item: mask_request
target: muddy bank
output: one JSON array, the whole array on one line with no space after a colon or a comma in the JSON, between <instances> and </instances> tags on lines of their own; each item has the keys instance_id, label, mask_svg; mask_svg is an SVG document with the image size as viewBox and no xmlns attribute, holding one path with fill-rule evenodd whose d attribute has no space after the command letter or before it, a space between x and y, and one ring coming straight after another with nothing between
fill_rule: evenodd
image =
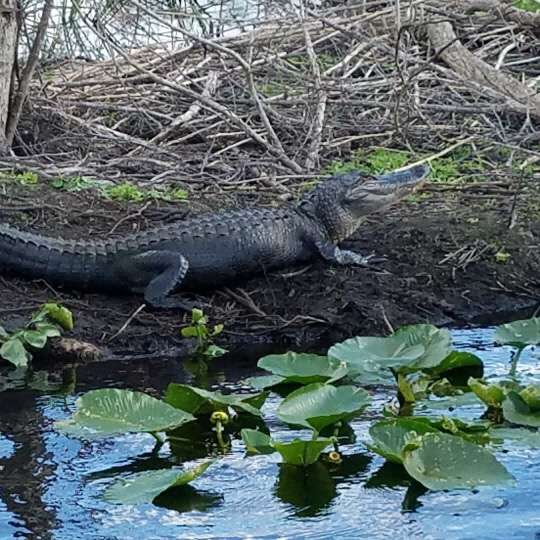
<instances>
[{"instance_id":1,"label":"muddy bank","mask_svg":"<svg viewBox=\"0 0 540 540\"><path fill-rule=\"evenodd\" d=\"M383 334L406 323L428 322L439 325L462 325L532 315L538 307L540 296L540 224L537 192L531 188L516 201L510 192L495 194L487 188L448 190L433 186L411 199L400 203L389 212L371 216L345 247L386 257L385 261L370 268L334 267L320 261L307 266L286 269L207 293L187 297L206 312L213 322L223 322L226 328L221 340L228 345L272 341L298 345L319 341L333 341L357 334ZM186 314L167 311L153 312L143 309L133 316L141 304L141 299L55 289L41 280L29 281L13 276L0 276L0 320L8 329L21 325L38 305L48 300L61 302L73 311L77 323L72 336L122 354L142 354L182 349L189 345L179 336L179 328L188 321ZM40 233L75 238L92 238L136 230L221 206L217 199L201 200L173 204L157 201L141 204L129 204L107 200L92 190L70 193L42 184L29 186L5 181L1 219ZM234 207L253 203L249 195L235 199ZM259 203L271 204L263 198Z\"/></svg>"}]
</instances>

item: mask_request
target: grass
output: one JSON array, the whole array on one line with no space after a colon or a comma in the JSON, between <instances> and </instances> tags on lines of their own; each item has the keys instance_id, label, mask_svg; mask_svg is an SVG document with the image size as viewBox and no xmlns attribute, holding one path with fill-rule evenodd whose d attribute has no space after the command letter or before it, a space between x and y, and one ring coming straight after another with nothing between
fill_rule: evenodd
<instances>
[{"instance_id":1,"label":"grass","mask_svg":"<svg viewBox=\"0 0 540 540\"><path fill-rule=\"evenodd\" d=\"M331 162L323 171L327 174L336 174L359 170L372 174L379 174L406 166L409 163L419 160L426 156L419 154L412 154L406 151L382 148L378 148L371 151L360 149L353 152L350 159L346 161L338 160ZM474 154L470 146L462 146L447 156L435 159L430 162L431 169L430 182L452 183L469 179L475 175L482 175L488 168L490 164Z\"/></svg>"},{"instance_id":2,"label":"grass","mask_svg":"<svg viewBox=\"0 0 540 540\"><path fill-rule=\"evenodd\" d=\"M187 190L174 186L170 186L158 189L156 188L145 189L127 181L116 185L106 181L101 181L81 176L76 176L72 177L59 177L52 180L49 184L52 188L68 192L78 192L88 190L94 190L100 195L105 198L118 201L140 203L150 200L160 200L170 202L185 202L188 198L189 194ZM11 172L9 173L0 173L0 181L15 182L25 186L31 186L39 184L39 176L31 172Z\"/></svg>"},{"instance_id":3,"label":"grass","mask_svg":"<svg viewBox=\"0 0 540 540\"><path fill-rule=\"evenodd\" d=\"M516 7L523 10L533 12L540 12L540 2L537 0L514 0L513 4Z\"/></svg>"}]
</instances>

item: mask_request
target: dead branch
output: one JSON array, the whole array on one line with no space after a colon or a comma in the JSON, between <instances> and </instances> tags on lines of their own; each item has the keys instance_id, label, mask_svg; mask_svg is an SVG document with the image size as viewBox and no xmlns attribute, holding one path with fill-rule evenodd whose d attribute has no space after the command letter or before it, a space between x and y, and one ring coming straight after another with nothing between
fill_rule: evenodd
<instances>
[{"instance_id":1,"label":"dead branch","mask_svg":"<svg viewBox=\"0 0 540 540\"><path fill-rule=\"evenodd\" d=\"M472 81L482 86L488 94L504 98L509 109L528 114L540 119L540 96L533 89L502 73L470 52L460 41L456 35L451 23L446 21L428 23L428 34L431 42L436 51L436 55L441 57L447 65L451 67L460 78L467 81Z\"/></svg>"}]
</instances>

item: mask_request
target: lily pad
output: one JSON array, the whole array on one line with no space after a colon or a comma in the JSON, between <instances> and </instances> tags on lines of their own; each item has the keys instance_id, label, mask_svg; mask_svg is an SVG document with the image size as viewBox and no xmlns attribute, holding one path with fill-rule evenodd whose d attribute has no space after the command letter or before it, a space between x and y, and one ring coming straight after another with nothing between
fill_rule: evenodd
<instances>
[{"instance_id":1,"label":"lily pad","mask_svg":"<svg viewBox=\"0 0 540 540\"><path fill-rule=\"evenodd\" d=\"M457 351L452 351L442 362L429 371L430 374L439 378L445 377L454 385L466 386L469 377L480 378L483 376L484 368L482 360L477 356L469 352Z\"/></svg>"},{"instance_id":2,"label":"lily pad","mask_svg":"<svg viewBox=\"0 0 540 540\"><path fill-rule=\"evenodd\" d=\"M425 324L404 326L393 334L385 338L375 337L356 337L337 344L329 349L328 356L339 360L347 364L350 370L360 376L360 380L364 376L368 379L378 375L380 379L383 369L393 369L401 371L413 371L432 368L440 364L450 353L451 335L446 329L439 329L434 326Z\"/></svg>"},{"instance_id":3,"label":"lily pad","mask_svg":"<svg viewBox=\"0 0 540 540\"><path fill-rule=\"evenodd\" d=\"M347 367L335 359L320 355L290 352L283 354L266 356L260 359L258 363L258 367L270 372L274 375L282 378L281 383L296 383L305 385L318 382L325 382L329 380L338 380L346 376L348 372Z\"/></svg>"},{"instance_id":4,"label":"lily pad","mask_svg":"<svg viewBox=\"0 0 540 540\"><path fill-rule=\"evenodd\" d=\"M57 429L67 434L89 438L103 437L130 432L159 432L172 429L195 419L192 415L185 411L179 410L164 402L143 393L117 389L101 389L88 392L76 400L77 409L71 418L54 423Z\"/></svg>"},{"instance_id":5,"label":"lily pad","mask_svg":"<svg viewBox=\"0 0 540 540\"><path fill-rule=\"evenodd\" d=\"M276 451L273 446L273 442L270 436L258 430L250 429L241 429L241 436L246 448L246 452L249 454L270 454Z\"/></svg>"},{"instance_id":6,"label":"lily pad","mask_svg":"<svg viewBox=\"0 0 540 540\"><path fill-rule=\"evenodd\" d=\"M494 384L487 384L483 381L469 377L468 385L476 396L489 407L500 408L505 398L505 394L504 390L500 385Z\"/></svg>"},{"instance_id":7,"label":"lily pad","mask_svg":"<svg viewBox=\"0 0 540 540\"><path fill-rule=\"evenodd\" d=\"M527 446L533 448L540 448L540 433L537 429L533 430L525 428L511 427L512 428L497 427L492 430L492 434L494 442L501 442L504 440L510 440L514 444L518 444L522 446Z\"/></svg>"},{"instance_id":8,"label":"lily pad","mask_svg":"<svg viewBox=\"0 0 540 540\"><path fill-rule=\"evenodd\" d=\"M342 420L347 421L361 412L368 404L370 400L368 394L364 389L351 386L345 386L335 387L329 384L315 383L292 392L280 405L277 410L278 417L283 421L293 425L305 426L318 432L325 427Z\"/></svg>"},{"instance_id":9,"label":"lily pad","mask_svg":"<svg viewBox=\"0 0 540 540\"><path fill-rule=\"evenodd\" d=\"M266 398L267 394L257 395L225 395L219 392L213 392L187 385L181 384L171 383L167 388L164 399L166 403L195 415L200 414L209 414L215 411L225 411L228 407L257 416L262 415L259 409L251 403L255 398L255 403L261 406ZM258 404L256 398L261 398Z\"/></svg>"},{"instance_id":10,"label":"lily pad","mask_svg":"<svg viewBox=\"0 0 540 540\"><path fill-rule=\"evenodd\" d=\"M273 443L274 448L278 451L287 464L306 467L314 463L318 460L320 455L326 448L332 444L332 439L322 438L314 440L305 440L295 439L290 442L283 443L275 441Z\"/></svg>"},{"instance_id":11,"label":"lily pad","mask_svg":"<svg viewBox=\"0 0 540 540\"><path fill-rule=\"evenodd\" d=\"M395 418L397 419L383 420L378 422L370 427L369 431L372 441L366 445L369 449L385 458L385 459L394 463L403 464L403 450L409 440L419 435L430 432L438 432L438 429L430 424L429 421L418 418Z\"/></svg>"},{"instance_id":12,"label":"lily pad","mask_svg":"<svg viewBox=\"0 0 540 540\"><path fill-rule=\"evenodd\" d=\"M351 375L357 377L363 384L378 384L393 383L393 378L389 369L413 362L421 357L425 350L421 345L409 347L403 345L400 340L396 340L391 336L386 338L378 337L354 337L332 346L328 351L328 356L346 364Z\"/></svg>"},{"instance_id":13,"label":"lily pad","mask_svg":"<svg viewBox=\"0 0 540 540\"><path fill-rule=\"evenodd\" d=\"M518 348L522 348L528 345L536 345L540 344L540 316L528 319L516 321L498 326L496 330L494 338L496 343L503 345L510 345Z\"/></svg>"},{"instance_id":14,"label":"lily pad","mask_svg":"<svg viewBox=\"0 0 540 540\"><path fill-rule=\"evenodd\" d=\"M104 494L104 498L111 503L135 504L150 503L160 494L172 488L183 486L191 482L203 474L214 461L208 461L190 470L168 469L163 469L143 472L118 481L107 489Z\"/></svg>"},{"instance_id":15,"label":"lily pad","mask_svg":"<svg viewBox=\"0 0 540 540\"><path fill-rule=\"evenodd\" d=\"M445 329L439 329L433 325L425 324L416 324L402 327L391 336L394 340L399 341L406 347L422 346L424 350L423 354L411 363L404 363L400 368L410 370L423 370L432 369L440 365L451 354L451 335L449 331Z\"/></svg>"},{"instance_id":16,"label":"lily pad","mask_svg":"<svg viewBox=\"0 0 540 540\"><path fill-rule=\"evenodd\" d=\"M482 447L456 436L440 433L427 433L405 449L403 465L410 475L429 489L434 490L457 489L469 489L480 486L489 485L511 485L515 484L515 479L497 459L492 454Z\"/></svg>"},{"instance_id":17,"label":"lily pad","mask_svg":"<svg viewBox=\"0 0 540 540\"><path fill-rule=\"evenodd\" d=\"M529 408L533 412L540 412L540 385L531 385L519 392L520 397L526 402Z\"/></svg>"},{"instance_id":18,"label":"lily pad","mask_svg":"<svg viewBox=\"0 0 540 540\"><path fill-rule=\"evenodd\" d=\"M286 379L283 377L275 375L264 375L262 376L256 376L247 378L243 381L250 386L258 390L263 390L286 383Z\"/></svg>"},{"instance_id":19,"label":"lily pad","mask_svg":"<svg viewBox=\"0 0 540 540\"><path fill-rule=\"evenodd\" d=\"M520 394L514 391L509 391L503 403L503 415L506 420L514 424L536 427L540 427L540 411L533 411Z\"/></svg>"}]
</instances>

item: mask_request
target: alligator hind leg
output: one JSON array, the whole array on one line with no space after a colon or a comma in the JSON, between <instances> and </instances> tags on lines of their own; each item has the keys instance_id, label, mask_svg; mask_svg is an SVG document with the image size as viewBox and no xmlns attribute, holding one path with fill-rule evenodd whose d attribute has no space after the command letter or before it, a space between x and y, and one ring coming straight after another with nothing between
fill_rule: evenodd
<instances>
[{"instance_id":1,"label":"alligator hind leg","mask_svg":"<svg viewBox=\"0 0 540 540\"><path fill-rule=\"evenodd\" d=\"M143 276L148 276L149 280L144 288L144 296L146 303L153 307L160 308L191 310L192 306L181 300L170 298L169 295L180 286L188 270L189 266L187 259L177 252L169 251L151 250L132 256L129 261L131 268L130 272L136 272Z\"/></svg>"}]
</instances>

